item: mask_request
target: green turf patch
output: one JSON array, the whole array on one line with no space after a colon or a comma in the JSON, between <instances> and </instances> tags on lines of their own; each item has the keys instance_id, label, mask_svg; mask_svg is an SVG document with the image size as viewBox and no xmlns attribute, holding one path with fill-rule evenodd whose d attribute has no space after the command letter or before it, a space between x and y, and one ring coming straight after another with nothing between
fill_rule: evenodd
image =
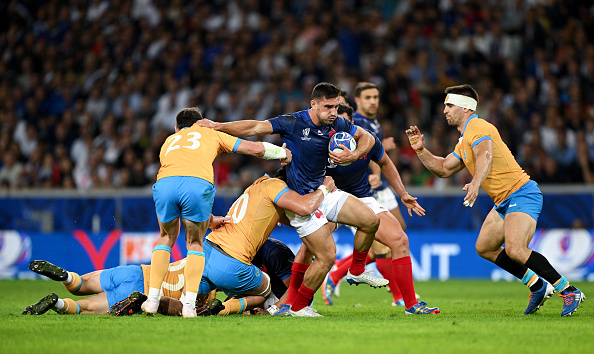
<instances>
[{"instance_id":1,"label":"green turf patch","mask_svg":"<svg viewBox=\"0 0 594 354\"><path fill-rule=\"evenodd\" d=\"M0 304L0 353L118 353L163 352L167 353L200 352L266 353L270 352L295 353L410 352L419 353L467 353L471 352L524 353L570 353L591 352L594 345L594 301L586 300L575 314L566 318L561 318L562 299L554 296L534 315L524 316L523 312L528 302L528 289L518 282L460 281L434 282L416 282L416 290L430 306L438 306L443 310L440 315L420 316L405 315L403 307L391 307L392 298L385 288L379 289L343 284L340 297L336 298L334 307L326 306L318 291L313 305L324 318L294 318L270 316L255 316L201 317L194 319L171 318L159 315L148 317L140 315L121 317L102 315L59 315L52 311L40 316L22 316L21 311L53 291L61 297L73 297L59 283L48 281L0 281L2 300ZM586 295L594 300L594 283L575 283Z\"/></svg>"}]
</instances>

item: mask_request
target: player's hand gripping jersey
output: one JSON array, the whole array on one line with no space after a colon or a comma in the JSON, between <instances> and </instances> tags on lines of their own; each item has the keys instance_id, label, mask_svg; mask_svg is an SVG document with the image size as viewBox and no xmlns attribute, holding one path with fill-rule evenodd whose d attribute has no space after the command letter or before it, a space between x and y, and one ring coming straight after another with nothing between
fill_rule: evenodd
<instances>
[{"instance_id":1,"label":"player's hand gripping jersey","mask_svg":"<svg viewBox=\"0 0 594 354\"><path fill-rule=\"evenodd\" d=\"M249 265L258 251L266 241L282 215L285 211L274 203L289 189L286 183L279 179L263 176L248 187L244 192L235 202L230 209L227 215L232 219L208 235L208 239L219 245L222 249L234 258Z\"/></svg>"},{"instance_id":2,"label":"player's hand gripping jersey","mask_svg":"<svg viewBox=\"0 0 594 354\"><path fill-rule=\"evenodd\" d=\"M176 176L181 176L198 177L214 184L214 175L212 165L215 158L222 152L235 152L241 141L239 138L207 128L204 128L194 124L192 127L185 128L167 138L161 149L159 157L160 157L161 167L157 176L157 180L165 177Z\"/></svg>"},{"instance_id":3,"label":"player's hand gripping jersey","mask_svg":"<svg viewBox=\"0 0 594 354\"><path fill-rule=\"evenodd\" d=\"M486 139L492 140L493 144L493 156L492 169L481 186L497 205L523 186L530 178L518 164L508 147L502 140L496 128L490 123L473 115L467 121L462 134L455 148L453 153L457 158L461 159L468 169L471 174L474 175L475 165L475 157L472 148L477 144Z\"/></svg>"}]
</instances>

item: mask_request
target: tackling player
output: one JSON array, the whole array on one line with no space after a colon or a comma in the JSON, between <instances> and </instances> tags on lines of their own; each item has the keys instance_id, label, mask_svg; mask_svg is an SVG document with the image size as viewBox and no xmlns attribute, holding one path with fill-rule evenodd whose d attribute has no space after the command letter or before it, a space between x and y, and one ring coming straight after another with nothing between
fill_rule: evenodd
<instances>
[{"instance_id":1,"label":"tackling player","mask_svg":"<svg viewBox=\"0 0 594 354\"><path fill-rule=\"evenodd\" d=\"M537 183L530 178L519 165L507 146L502 140L497 128L490 123L478 117L475 113L479 98L477 93L472 86L466 84L446 88L445 107L443 112L448 124L457 128L461 135L453 151L445 158L434 155L425 148L424 137L417 126L412 126L406 131L411 145L426 168L439 177L446 178L466 167L473 176L472 181L464 186L462 190L467 191L463 204L468 207L473 207L481 186L496 204L485 219L476 242L477 253L518 278L531 289L529 303L524 313L532 315L557 290L563 298L564 304L561 316L568 316L577 310L579 305L585 298L584 294L568 282L566 278L560 275L543 255L528 248L535 231L538 218L542 208L543 196Z\"/></svg>"},{"instance_id":2,"label":"tackling player","mask_svg":"<svg viewBox=\"0 0 594 354\"><path fill-rule=\"evenodd\" d=\"M265 121L248 120L225 123L218 123L202 119L198 124L238 136L248 136L272 134L280 134L282 140L293 153L293 162L287 166L288 186L300 194L304 194L316 190L323 181L328 155L337 164L350 163L365 155L373 147L374 139L366 130L355 126L343 118L336 115L339 102L340 89L329 83L322 82L316 85L312 92L309 109L302 111L284 115ZM310 237L315 233L323 229L328 220L357 227L354 244L354 256L347 277L353 283L365 283L375 287L387 286L388 281L365 271L365 259L379 225L379 218L363 203L356 198L342 191L336 191L327 195L318 211L304 218L287 210L286 214L292 226L295 227L305 246L316 256L311 265L297 262L293 263L293 274L291 284L302 281L289 314L296 316L308 316L313 314L303 310L310 301L334 263L335 257L335 245L331 235L331 228L316 237ZM346 149L341 153L328 152L328 144L331 136L338 131L349 132L357 142L357 148L353 151ZM301 279L294 274L304 274Z\"/></svg>"},{"instance_id":3,"label":"tackling player","mask_svg":"<svg viewBox=\"0 0 594 354\"><path fill-rule=\"evenodd\" d=\"M180 218L185 230L187 250L187 265L184 272L186 283L186 294L182 316L187 318L196 317L195 302L205 263L202 240L207 230L214 200L215 190L213 183L213 174L212 161L222 152L234 152L256 156L268 159L279 159L285 163L291 162L291 154L287 149L265 143L246 141L226 134L201 127L194 124L203 118L199 108L185 108L176 115L175 133L167 138L160 151L160 159L161 167L157 176L157 181L153 186L153 196L160 229L160 237L154 249L151 260L152 269L147 299L142 305L142 310L147 314L154 314L158 310L161 286L170 260L171 248L177 240L180 230Z\"/></svg>"},{"instance_id":4,"label":"tackling player","mask_svg":"<svg viewBox=\"0 0 594 354\"><path fill-rule=\"evenodd\" d=\"M29 268L36 273L47 277L55 281L60 281L71 294L78 296L93 295L82 299L76 300L68 298L59 298L55 293L49 294L36 303L26 308L22 315L33 315L42 314L52 309L61 314L107 314L112 306L125 299L133 292L148 292L149 284L151 265L128 265L91 272L81 276L74 272L67 271L62 268L43 260L36 260L29 263ZM184 286L184 270L186 263L186 258L170 264L163 283L162 296L178 299L182 298L182 290Z\"/></svg>"},{"instance_id":5,"label":"tackling player","mask_svg":"<svg viewBox=\"0 0 594 354\"><path fill-rule=\"evenodd\" d=\"M366 171L371 160L375 161L380 167L390 184L399 193L402 203L408 208L408 212L412 217L412 210L419 216L424 215L424 210L418 203L416 198L411 196L407 193L397 170L390 158L384 153L384 149L379 138L375 136L375 144L368 154L347 166L337 166L331 163L327 170L327 174L335 179L337 187L359 198L380 217L380 225L375 235L376 240L389 247L392 254L392 274L395 281L402 294L405 305L405 314L435 314L440 313L440 309L436 307L431 308L424 302L418 303L413 282L412 267L408 245L408 238L397 219L373 197ZM345 118L349 119L348 113L352 111L352 108L341 105L338 112L344 112ZM334 284L329 274L326 280L326 284ZM326 298L331 302L331 292L326 290ZM336 279L342 278L346 273L338 274Z\"/></svg>"}]
</instances>

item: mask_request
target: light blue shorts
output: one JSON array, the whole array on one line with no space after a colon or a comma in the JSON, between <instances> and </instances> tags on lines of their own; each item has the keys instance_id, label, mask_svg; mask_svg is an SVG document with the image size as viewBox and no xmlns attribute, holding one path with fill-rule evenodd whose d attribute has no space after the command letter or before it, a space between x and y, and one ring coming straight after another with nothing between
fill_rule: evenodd
<instances>
[{"instance_id":1,"label":"light blue shorts","mask_svg":"<svg viewBox=\"0 0 594 354\"><path fill-rule=\"evenodd\" d=\"M543 206L543 195L539 188L538 184L534 181L530 180L520 188L520 189L513 193L498 206L494 206L496 210L504 220L506 214L514 212L522 212L527 214L534 218L537 222Z\"/></svg>"},{"instance_id":2,"label":"light blue shorts","mask_svg":"<svg viewBox=\"0 0 594 354\"><path fill-rule=\"evenodd\" d=\"M128 297L134 291L144 292L144 279L142 267L138 265L125 265L103 270L100 274L100 284L102 288L107 294L108 305L111 307L118 302Z\"/></svg>"},{"instance_id":3,"label":"light blue shorts","mask_svg":"<svg viewBox=\"0 0 594 354\"><path fill-rule=\"evenodd\" d=\"M195 222L203 222L210 218L214 201L214 197L216 192L214 185L207 181L196 177L176 176L162 178L153 185L153 198L155 205L157 216L162 223L170 222L181 215L185 219Z\"/></svg>"},{"instance_id":4,"label":"light blue shorts","mask_svg":"<svg viewBox=\"0 0 594 354\"><path fill-rule=\"evenodd\" d=\"M199 290L199 294L206 294L217 288L223 291L229 296L243 294L255 290L261 284L263 277L263 273L255 266L251 264L247 265L231 257L225 255L212 247L208 242L204 242L205 262L205 267Z\"/></svg>"}]
</instances>

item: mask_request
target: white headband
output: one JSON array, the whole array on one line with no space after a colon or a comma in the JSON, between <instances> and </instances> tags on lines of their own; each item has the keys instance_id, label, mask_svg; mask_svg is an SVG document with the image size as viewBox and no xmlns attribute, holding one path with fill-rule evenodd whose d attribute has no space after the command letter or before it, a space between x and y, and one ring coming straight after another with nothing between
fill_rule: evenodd
<instances>
[{"instance_id":1,"label":"white headband","mask_svg":"<svg viewBox=\"0 0 594 354\"><path fill-rule=\"evenodd\" d=\"M470 97L462 95L449 93L446 97L444 101L444 104L452 104L460 107L469 109L475 111L476 111L477 104L476 100Z\"/></svg>"}]
</instances>

